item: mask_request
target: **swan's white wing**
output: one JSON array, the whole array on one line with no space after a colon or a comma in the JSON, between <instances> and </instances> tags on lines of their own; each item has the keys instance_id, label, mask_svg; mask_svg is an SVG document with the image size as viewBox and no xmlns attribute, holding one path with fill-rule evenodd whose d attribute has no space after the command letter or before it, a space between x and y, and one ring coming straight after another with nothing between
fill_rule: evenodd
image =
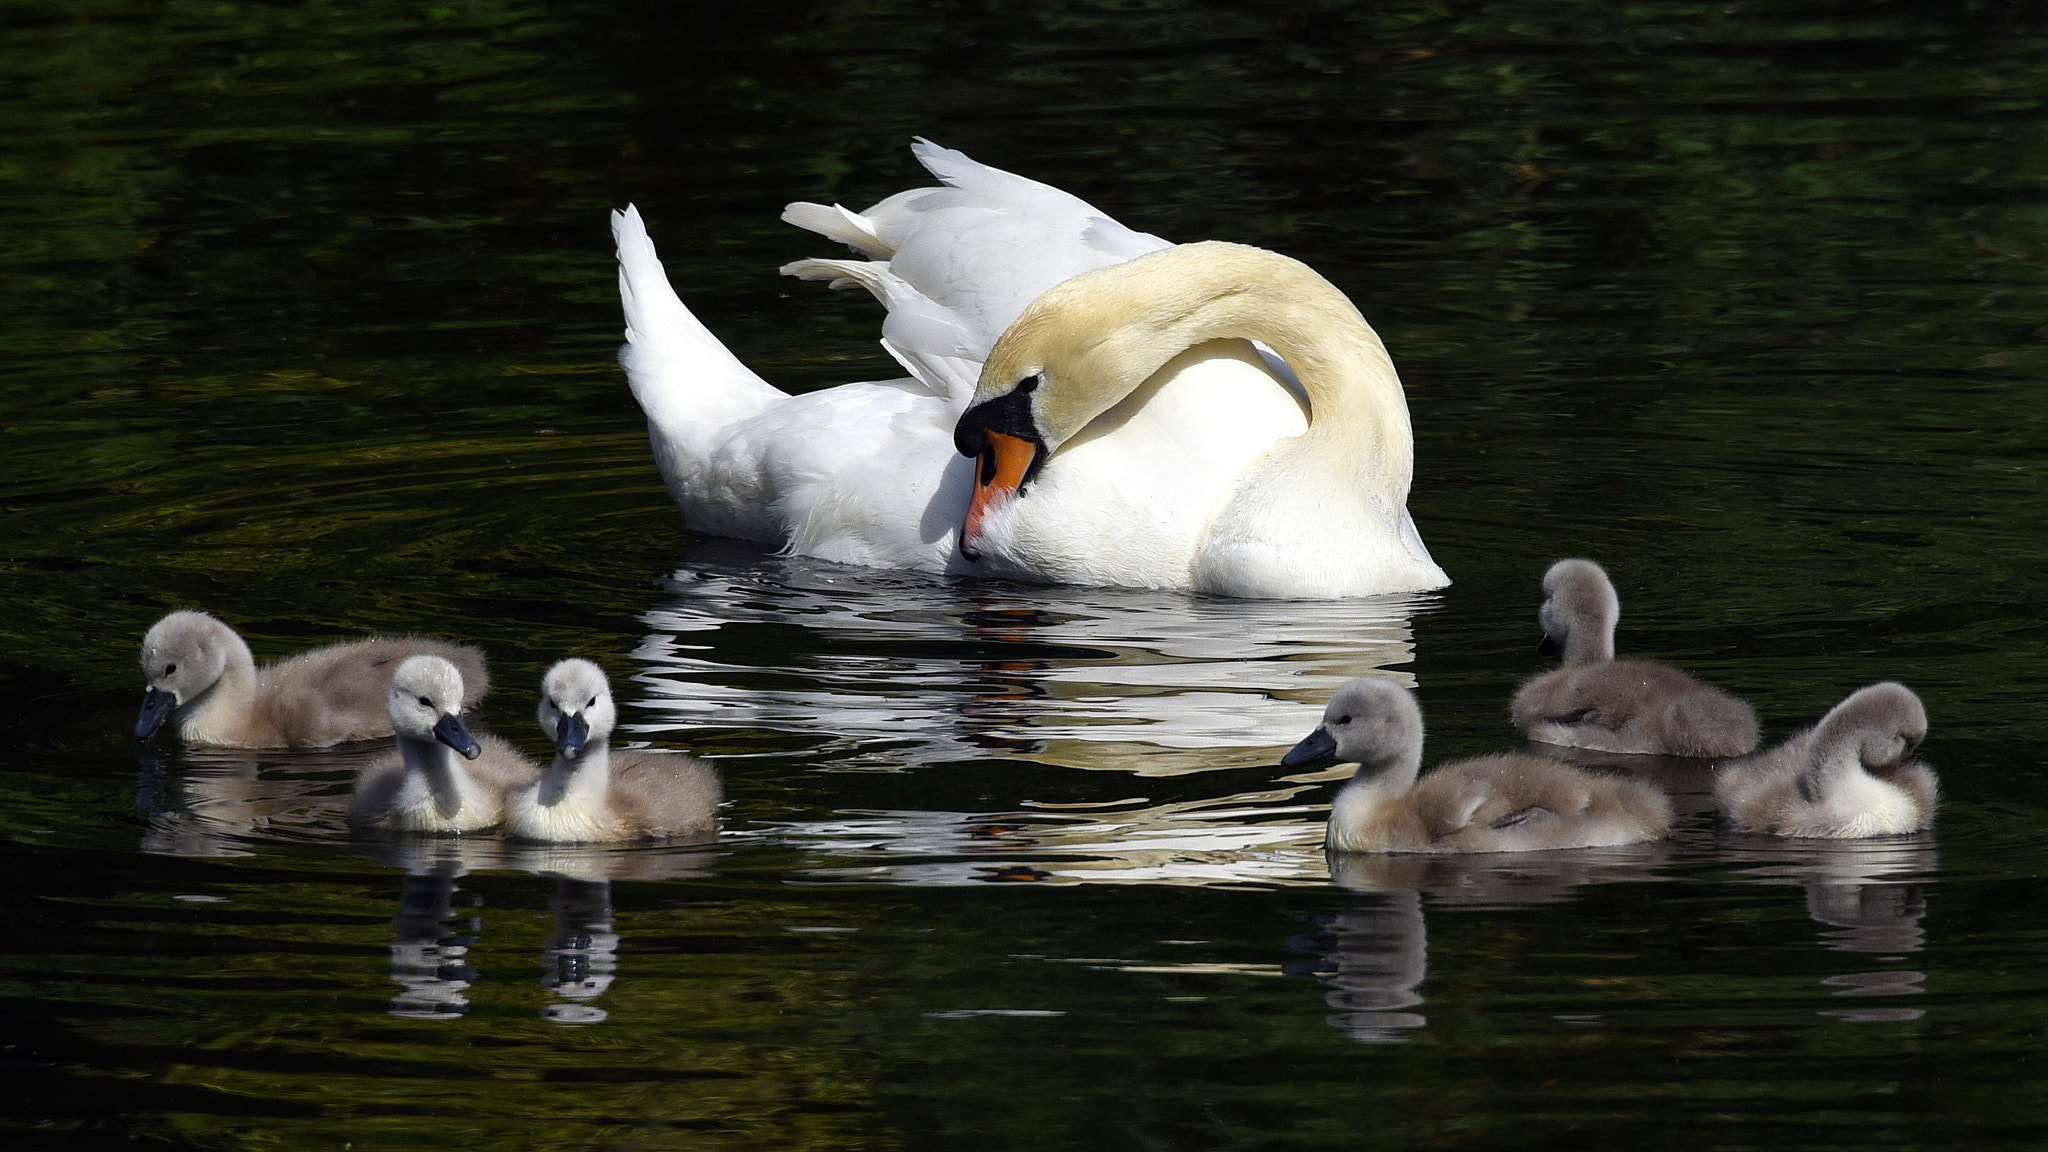
<instances>
[{"instance_id":1,"label":"swan's white wing","mask_svg":"<svg viewBox=\"0 0 2048 1152\"><path fill-rule=\"evenodd\" d=\"M796 203L784 210L783 219L874 256L886 256L889 273L922 301L918 323L900 335L891 333L892 351L922 379L928 374L914 365L936 358L971 358L975 376L993 343L1033 298L1074 275L1171 245L1163 239L1126 228L1086 202L1057 188L977 162L961 153L919 139L912 151L945 186L898 192L859 214L836 206ZM908 306L878 294L893 311Z\"/></svg>"},{"instance_id":2,"label":"swan's white wing","mask_svg":"<svg viewBox=\"0 0 2048 1152\"><path fill-rule=\"evenodd\" d=\"M1089 203L1058 188L980 163L956 150L944 148L928 140L917 137L911 150L923 165L949 187L992 204L1005 204L1028 212L1043 222L1061 221L1077 226L1080 245L1101 256L1103 264L1120 262L1171 245L1160 237L1129 229Z\"/></svg>"},{"instance_id":3,"label":"swan's white wing","mask_svg":"<svg viewBox=\"0 0 2048 1152\"><path fill-rule=\"evenodd\" d=\"M973 334L966 331L955 314L918 293L892 271L887 262L813 259L794 262L780 269L782 274L810 280L827 279L833 289L860 287L869 291L888 311L883 326L882 346L935 395L949 400L955 418L971 400L986 350L977 346Z\"/></svg>"},{"instance_id":4,"label":"swan's white wing","mask_svg":"<svg viewBox=\"0 0 2048 1152\"><path fill-rule=\"evenodd\" d=\"M807 202L795 202L786 206L781 219L786 222L844 244L873 259L885 260L894 254L894 246L877 234L874 220L835 204L830 206Z\"/></svg>"}]
</instances>

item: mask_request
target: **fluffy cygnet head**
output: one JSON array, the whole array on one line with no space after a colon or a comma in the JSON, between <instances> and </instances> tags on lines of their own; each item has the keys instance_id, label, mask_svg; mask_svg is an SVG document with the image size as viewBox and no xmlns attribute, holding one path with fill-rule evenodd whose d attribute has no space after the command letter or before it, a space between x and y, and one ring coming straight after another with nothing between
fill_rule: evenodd
<instances>
[{"instance_id":1,"label":"fluffy cygnet head","mask_svg":"<svg viewBox=\"0 0 2048 1152\"><path fill-rule=\"evenodd\" d=\"M459 670L449 660L433 655L414 655L402 661L394 672L388 696L389 715L396 735L416 741L439 741L473 761L483 750L461 718L463 683Z\"/></svg>"},{"instance_id":2,"label":"fluffy cygnet head","mask_svg":"<svg viewBox=\"0 0 2048 1152\"><path fill-rule=\"evenodd\" d=\"M1853 748L1864 768L1881 770L1895 767L1911 757L1927 734L1928 722L1923 704L1914 692L1895 682L1882 682L1860 689L1830 711L1815 729L1811 747L1816 760L1827 757L1833 750Z\"/></svg>"},{"instance_id":3,"label":"fluffy cygnet head","mask_svg":"<svg viewBox=\"0 0 2048 1152\"><path fill-rule=\"evenodd\" d=\"M1360 677L1341 687L1326 706L1322 724L1283 758L1283 767L1303 767L1317 764L1354 762L1360 765L1359 776L1366 777L1391 768L1406 768L1411 774L1418 768L1423 738L1423 715L1411 692L1386 678Z\"/></svg>"},{"instance_id":4,"label":"fluffy cygnet head","mask_svg":"<svg viewBox=\"0 0 2048 1152\"><path fill-rule=\"evenodd\" d=\"M1538 651L1546 655L1564 654L1568 665L1584 659L1612 659L1612 640L1619 616L1619 600L1607 575L1599 565L1587 559L1571 558L1558 561L1549 568L1542 583L1546 597L1538 616L1545 635Z\"/></svg>"},{"instance_id":5,"label":"fluffy cygnet head","mask_svg":"<svg viewBox=\"0 0 2048 1152\"><path fill-rule=\"evenodd\" d=\"M539 724L563 756L573 759L581 755L587 744L607 741L616 721L616 709L606 675L598 665L586 659L571 658L558 661L545 675L538 713Z\"/></svg>"},{"instance_id":6,"label":"fluffy cygnet head","mask_svg":"<svg viewBox=\"0 0 2048 1152\"><path fill-rule=\"evenodd\" d=\"M166 616L149 629L142 644L142 664L148 686L135 731L136 738L146 740L155 734L172 712L204 695L222 678L234 653L247 647L226 624L206 613L181 609Z\"/></svg>"}]
</instances>

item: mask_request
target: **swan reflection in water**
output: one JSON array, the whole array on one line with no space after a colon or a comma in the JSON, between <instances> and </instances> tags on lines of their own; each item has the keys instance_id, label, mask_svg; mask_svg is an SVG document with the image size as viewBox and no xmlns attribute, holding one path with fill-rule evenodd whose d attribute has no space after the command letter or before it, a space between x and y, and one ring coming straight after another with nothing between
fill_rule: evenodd
<instances>
[{"instance_id":1,"label":"swan reflection in water","mask_svg":"<svg viewBox=\"0 0 2048 1152\"><path fill-rule=\"evenodd\" d=\"M1802 887L1808 916L1826 928L1819 934L1824 949L1873 956L1881 962L1899 962L1925 946L1921 921L1928 909L1925 887L1933 882L1940 859L1931 833L1860 840L1789 840L1764 836L1729 836L1723 846L1724 858L1738 865L1741 877L1748 883ZM1925 971L1905 968L1885 968L1828 975L1820 983L1839 990L1832 995L1857 1000L1924 994ZM1888 1004L1862 1004L1825 1011L1821 1014L1853 1022L1894 1022L1920 1019L1925 1009Z\"/></svg>"},{"instance_id":2,"label":"swan reflection in water","mask_svg":"<svg viewBox=\"0 0 2048 1152\"><path fill-rule=\"evenodd\" d=\"M1014 756L1048 764L1154 776L1273 764L1332 690L1357 674L1411 661L1411 617L1435 598L1411 595L1304 603L1207 599L1179 593L955 581L776 557L751 546L719 541L698 546L664 585L669 594L641 616L647 634L633 656L641 663L643 732L719 726L809 735L843 768L882 768Z\"/></svg>"}]
</instances>

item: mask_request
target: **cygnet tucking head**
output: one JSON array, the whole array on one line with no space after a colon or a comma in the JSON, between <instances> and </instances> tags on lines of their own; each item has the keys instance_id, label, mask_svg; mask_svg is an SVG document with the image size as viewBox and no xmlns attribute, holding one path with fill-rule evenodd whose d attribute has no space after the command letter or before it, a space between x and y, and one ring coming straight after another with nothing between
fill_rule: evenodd
<instances>
[{"instance_id":1,"label":"cygnet tucking head","mask_svg":"<svg viewBox=\"0 0 2048 1152\"><path fill-rule=\"evenodd\" d=\"M1827 714L1815 730L1811 745L1817 759L1831 750L1853 744L1863 767L1881 771L1897 767L1911 757L1928 733L1928 720L1923 704L1914 692L1895 682L1881 682L1855 692Z\"/></svg>"},{"instance_id":2,"label":"cygnet tucking head","mask_svg":"<svg viewBox=\"0 0 2048 1152\"><path fill-rule=\"evenodd\" d=\"M1545 635L1538 648L1541 655L1565 655L1567 664L1578 663L1582 652L1586 659L1612 659L1612 638L1619 619L1619 599L1606 573L1598 564L1586 559L1573 558L1557 561L1547 572L1542 583L1546 597L1538 616Z\"/></svg>"},{"instance_id":3,"label":"cygnet tucking head","mask_svg":"<svg viewBox=\"0 0 2048 1152\"><path fill-rule=\"evenodd\" d=\"M150 740L175 710L205 695L220 679L239 640L226 624L205 612L182 610L167 615L148 630L142 645L142 664L148 687L134 730L137 739Z\"/></svg>"},{"instance_id":4,"label":"cygnet tucking head","mask_svg":"<svg viewBox=\"0 0 2048 1152\"><path fill-rule=\"evenodd\" d=\"M575 760L589 743L605 743L616 724L617 712L606 675L598 665L586 659L568 658L558 662L545 674L538 712L539 723L562 756Z\"/></svg>"},{"instance_id":5,"label":"cygnet tucking head","mask_svg":"<svg viewBox=\"0 0 2048 1152\"><path fill-rule=\"evenodd\" d=\"M414 655L401 662L394 673L388 697L389 715L396 735L418 741L439 741L471 760L477 759L483 749L461 718L463 683L459 670L449 661L438 656Z\"/></svg>"},{"instance_id":6,"label":"cygnet tucking head","mask_svg":"<svg viewBox=\"0 0 2048 1152\"><path fill-rule=\"evenodd\" d=\"M1412 693L1386 678L1362 677L1345 684L1332 697L1325 710L1322 724L1281 759L1284 767L1295 768L1334 763L1359 763L1359 775L1365 776L1406 762L1412 768L1418 765L1423 738L1423 717Z\"/></svg>"}]
</instances>

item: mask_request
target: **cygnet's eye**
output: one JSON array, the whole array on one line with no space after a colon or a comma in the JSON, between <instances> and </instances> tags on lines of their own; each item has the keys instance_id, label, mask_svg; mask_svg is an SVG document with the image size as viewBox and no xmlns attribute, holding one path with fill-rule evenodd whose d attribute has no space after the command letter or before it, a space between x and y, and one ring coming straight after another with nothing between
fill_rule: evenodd
<instances>
[{"instance_id":1,"label":"cygnet's eye","mask_svg":"<svg viewBox=\"0 0 2048 1152\"><path fill-rule=\"evenodd\" d=\"M1347 714L1338 718L1335 723L1341 726L1352 724L1353 717Z\"/></svg>"},{"instance_id":2,"label":"cygnet's eye","mask_svg":"<svg viewBox=\"0 0 2048 1152\"><path fill-rule=\"evenodd\" d=\"M431 707L432 703L431 699L425 695L418 696L418 701L421 705Z\"/></svg>"},{"instance_id":3,"label":"cygnet's eye","mask_svg":"<svg viewBox=\"0 0 2048 1152\"><path fill-rule=\"evenodd\" d=\"M176 673L178 667L176 663L169 663L164 668L162 673L165 677Z\"/></svg>"},{"instance_id":4,"label":"cygnet's eye","mask_svg":"<svg viewBox=\"0 0 2048 1152\"><path fill-rule=\"evenodd\" d=\"M598 699L594 694L586 705L586 708L594 708Z\"/></svg>"}]
</instances>

